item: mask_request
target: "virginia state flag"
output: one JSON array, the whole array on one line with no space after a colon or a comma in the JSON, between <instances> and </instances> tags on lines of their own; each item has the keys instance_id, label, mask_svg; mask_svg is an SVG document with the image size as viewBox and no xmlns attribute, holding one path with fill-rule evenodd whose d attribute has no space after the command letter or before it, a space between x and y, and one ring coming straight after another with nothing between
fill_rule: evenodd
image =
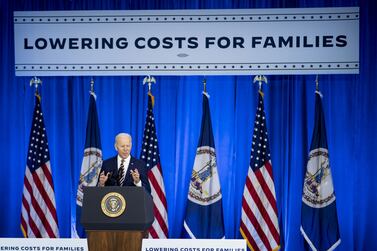
<instances>
[{"instance_id":1,"label":"virginia state flag","mask_svg":"<svg viewBox=\"0 0 377 251\"><path fill-rule=\"evenodd\" d=\"M302 199L301 220L301 232L309 245L313 251L330 251L335 249L341 242L339 232L335 195L329 161L328 147L323 109L321 99L321 93L316 90L315 119L315 123L304 182Z\"/></svg>"},{"instance_id":2,"label":"virginia state flag","mask_svg":"<svg viewBox=\"0 0 377 251\"><path fill-rule=\"evenodd\" d=\"M184 227L182 237L187 238L207 238L209 239L224 238L224 230L222 204L222 197L218 173L214 141L211 122L209 104L209 95L203 91L203 110L201 126L201 132L195 159L189 188Z\"/></svg>"},{"instance_id":3,"label":"virginia state flag","mask_svg":"<svg viewBox=\"0 0 377 251\"><path fill-rule=\"evenodd\" d=\"M90 92L90 100L86 132L86 137L84 155L81 167L81 170L76 199L76 231L78 237L85 237L85 232L80 222L83 197L83 187L90 186L96 186L97 184L99 173L101 169L102 165L102 154L100 136L100 132L98 122L98 118L96 106L96 97L94 92Z\"/></svg>"}]
</instances>

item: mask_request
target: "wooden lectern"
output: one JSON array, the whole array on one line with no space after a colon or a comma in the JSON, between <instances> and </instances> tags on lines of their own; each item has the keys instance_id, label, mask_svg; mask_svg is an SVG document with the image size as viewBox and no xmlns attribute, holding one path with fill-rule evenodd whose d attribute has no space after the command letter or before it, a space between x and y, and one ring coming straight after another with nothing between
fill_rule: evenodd
<instances>
[{"instance_id":1,"label":"wooden lectern","mask_svg":"<svg viewBox=\"0 0 377 251\"><path fill-rule=\"evenodd\" d=\"M147 236L147 231L153 222L154 218L153 211L153 203L151 195L146 192L143 187L85 187L84 192L83 205L81 219L81 223L86 230L89 251L140 251L143 238Z\"/></svg>"}]
</instances>

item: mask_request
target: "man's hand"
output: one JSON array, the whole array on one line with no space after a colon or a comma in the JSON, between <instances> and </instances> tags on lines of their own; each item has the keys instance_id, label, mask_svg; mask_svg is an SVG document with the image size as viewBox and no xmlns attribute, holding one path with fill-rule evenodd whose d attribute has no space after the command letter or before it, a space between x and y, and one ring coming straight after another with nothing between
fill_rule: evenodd
<instances>
[{"instance_id":1,"label":"man's hand","mask_svg":"<svg viewBox=\"0 0 377 251\"><path fill-rule=\"evenodd\" d=\"M136 170L130 170L130 172L132 176L134 183L135 184L139 183L140 181L140 175L138 171L138 169L134 169Z\"/></svg>"},{"instance_id":2,"label":"man's hand","mask_svg":"<svg viewBox=\"0 0 377 251\"><path fill-rule=\"evenodd\" d=\"M105 184L109 177L110 173L109 171L105 176L105 174L103 170L100 175L98 186L102 187L106 185Z\"/></svg>"}]
</instances>

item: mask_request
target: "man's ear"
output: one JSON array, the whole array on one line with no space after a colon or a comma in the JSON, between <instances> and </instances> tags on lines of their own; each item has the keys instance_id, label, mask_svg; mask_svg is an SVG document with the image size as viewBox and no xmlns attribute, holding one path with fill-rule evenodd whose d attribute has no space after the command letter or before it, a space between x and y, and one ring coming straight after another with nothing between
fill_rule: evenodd
<instances>
[{"instance_id":1,"label":"man's ear","mask_svg":"<svg viewBox=\"0 0 377 251\"><path fill-rule=\"evenodd\" d=\"M117 144L115 142L114 147L117 152L118 151Z\"/></svg>"}]
</instances>

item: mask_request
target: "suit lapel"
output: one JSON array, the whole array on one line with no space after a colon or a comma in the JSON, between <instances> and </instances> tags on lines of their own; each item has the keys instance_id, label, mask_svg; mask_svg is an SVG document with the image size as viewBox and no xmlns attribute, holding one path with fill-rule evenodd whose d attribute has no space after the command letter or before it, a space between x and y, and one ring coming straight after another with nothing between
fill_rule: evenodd
<instances>
[{"instance_id":1,"label":"suit lapel","mask_svg":"<svg viewBox=\"0 0 377 251\"><path fill-rule=\"evenodd\" d=\"M113 175L115 179L116 177L116 183L120 186L122 186L122 184L118 184L119 178L118 162L118 155L116 155L113 160L113 165L114 169L113 170Z\"/></svg>"},{"instance_id":2,"label":"suit lapel","mask_svg":"<svg viewBox=\"0 0 377 251\"><path fill-rule=\"evenodd\" d=\"M126 176L124 181L122 185L123 186L128 185L126 184L131 185L133 184L133 180L131 174L130 175L130 170L134 170L135 169L134 164L134 159L131 155L131 157L128 168L127 169Z\"/></svg>"},{"instance_id":3,"label":"suit lapel","mask_svg":"<svg viewBox=\"0 0 377 251\"><path fill-rule=\"evenodd\" d=\"M112 161L111 167L112 165L113 169L114 170L110 170L112 171L112 176L113 174L115 178L115 174L117 178L118 174L118 169L117 160L117 156L115 156Z\"/></svg>"},{"instance_id":4,"label":"suit lapel","mask_svg":"<svg viewBox=\"0 0 377 251\"><path fill-rule=\"evenodd\" d=\"M130 163L129 163L128 172L131 173L129 171L132 170L134 170L135 169L134 164L135 162L133 157L131 155Z\"/></svg>"}]
</instances>

